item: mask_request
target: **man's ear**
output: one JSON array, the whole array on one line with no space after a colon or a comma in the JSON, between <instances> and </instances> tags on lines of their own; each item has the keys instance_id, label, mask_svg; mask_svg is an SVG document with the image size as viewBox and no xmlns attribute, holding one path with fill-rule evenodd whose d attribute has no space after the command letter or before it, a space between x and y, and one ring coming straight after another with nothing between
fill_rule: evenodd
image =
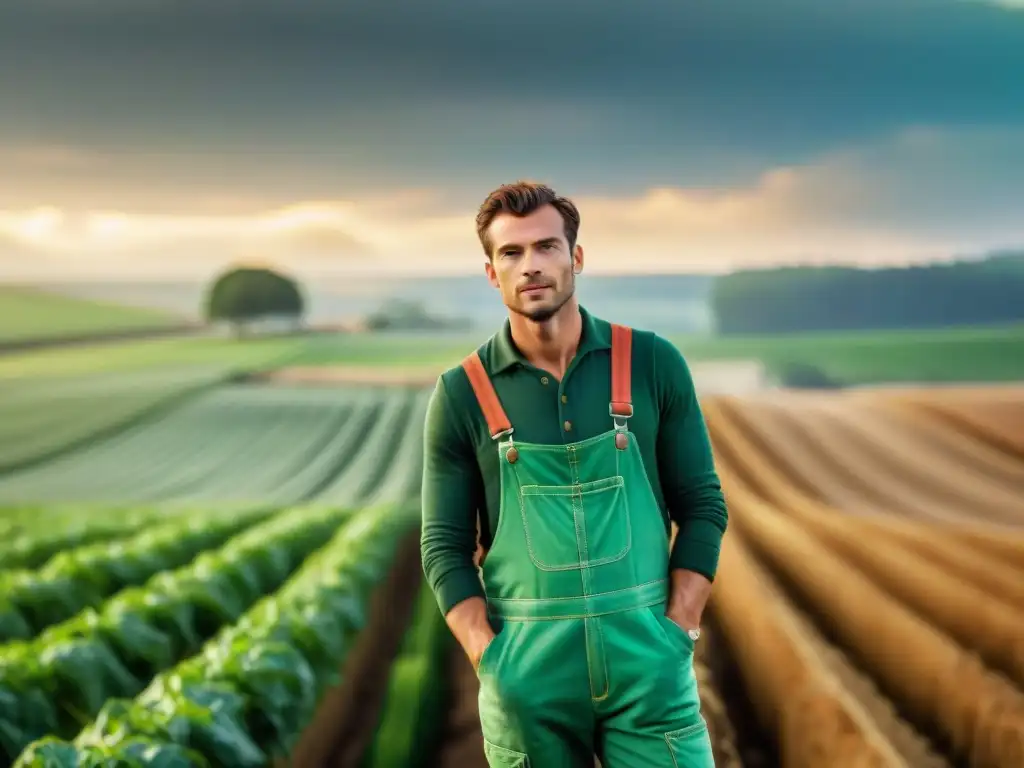
<instances>
[{"instance_id":1,"label":"man's ear","mask_svg":"<svg viewBox=\"0 0 1024 768\"><path fill-rule=\"evenodd\" d=\"M583 271L584 254L582 246L578 244L573 248L573 274L579 274Z\"/></svg>"},{"instance_id":2,"label":"man's ear","mask_svg":"<svg viewBox=\"0 0 1024 768\"><path fill-rule=\"evenodd\" d=\"M496 272L490 259L484 262L484 270L489 282L495 289L499 289L499 285Z\"/></svg>"}]
</instances>

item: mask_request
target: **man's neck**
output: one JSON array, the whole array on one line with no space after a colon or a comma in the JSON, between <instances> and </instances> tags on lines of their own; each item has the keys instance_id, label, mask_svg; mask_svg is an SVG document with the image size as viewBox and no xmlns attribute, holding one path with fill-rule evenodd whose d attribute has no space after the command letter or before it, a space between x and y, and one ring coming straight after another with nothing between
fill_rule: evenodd
<instances>
[{"instance_id":1,"label":"man's neck","mask_svg":"<svg viewBox=\"0 0 1024 768\"><path fill-rule=\"evenodd\" d=\"M553 317L543 322L536 322L517 314L510 315L510 328L513 341L520 352L532 365L549 372L560 380L564 375L578 348L582 331L582 318L577 301L572 298Z\"/></svg>"}]
</instances>

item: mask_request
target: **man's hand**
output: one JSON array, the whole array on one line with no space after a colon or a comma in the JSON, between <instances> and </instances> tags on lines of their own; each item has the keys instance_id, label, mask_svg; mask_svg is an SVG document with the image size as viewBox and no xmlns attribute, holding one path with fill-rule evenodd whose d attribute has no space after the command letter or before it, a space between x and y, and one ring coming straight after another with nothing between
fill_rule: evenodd
<instances>
[{"instance_id":1,"label":"man's hand","mask_svg":"<svg viewBox=\"0 0 1024 768\"><path fill-rule=\"evenodd\" d=\"M492 631L486 634L474 635L467 651L467 655L474 669L478 669L483 654L487 647L495 639L495 633Z\"/></svg>"},{"instance_id":2,"label":"man's hand","mask_svg":"<svg viewBox=\"0 0 1024 768\"><path fill-rule=\"evenodd\" d=\"M482 597L471 597L453 606L446 616L446 621L457 641L459 642L474 668L478 667L480 659L487 645L494 639L495 635L487 616L486 603Z\"/></svg>"},{"instance_id":3,"label":"man's hand","mask_svg":"<svg viewBox=\"0 0 1024 768\"><path fill-rule=\"evenodd\" d=\"M670 595L666 613L669 618L685 630L699 629L704 609L711 591L712 583L701 574L683 569L672 569L671 574L671 582Z\"/></svg>"}]
</instances>

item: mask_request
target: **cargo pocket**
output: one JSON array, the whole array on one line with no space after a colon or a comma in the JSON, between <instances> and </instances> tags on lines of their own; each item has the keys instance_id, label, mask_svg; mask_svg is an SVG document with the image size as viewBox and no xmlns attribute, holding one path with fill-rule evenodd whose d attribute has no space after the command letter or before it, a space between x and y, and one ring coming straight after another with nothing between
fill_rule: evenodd
<instances>
[{"instance_id":1,"label":"cargo pocket","mask_svg":"<svg viewBox=\"0 0 1024 768\"><path fill-rule=\"evenodd\" d=\"M714 758L706 721L701 717L699 722L681 729L666 733L664 737L674 764L680 768L715 768Z\"/></svg>"},{"instance_id":2,"label":"cargo pocket","mask_svg":"<svg viewBox=\"0 0 1024 768\"><path fill-rule=\"evenodd\" d=\"M530 768L531 764L528 757L525 753L517 752L494 744L484 739L484 750L487 761L490 768Z\"/></svg>"}]
</instances>

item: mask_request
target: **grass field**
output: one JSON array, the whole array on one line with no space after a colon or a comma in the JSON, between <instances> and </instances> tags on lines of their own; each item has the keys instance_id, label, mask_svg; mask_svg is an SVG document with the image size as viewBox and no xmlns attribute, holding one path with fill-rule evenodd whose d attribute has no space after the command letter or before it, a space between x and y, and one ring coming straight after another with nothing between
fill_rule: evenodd
<instances>
[{"instance_id":1,"label":"grass field","mask_svg":"<svg viewBox=\"0 0 1024 768\"><path fill-rule=\"evenodd\" d=\"M159 369L180 371L184 368L219 367L223 370L243 372L265 368L275 368L298 359L319 344L314 337L266 337L244 340L208 336L202 337L153 339L97 343L69 348L51 348L0 355L0 382L7 380L31 381L46 377L62 378L101 373L124 373Z\"/></svg>"},{"instance_id":2,"label":"grass field","mask_svg":"<svg viewBox=\"0 0 1024 768\"><path fill-rule=\"evenodd\" d=\"M920 331L877 331L853 333L812 333L750 337L680 336L671 339L692 362L731 360L760 360L775 381L805 385L809 381L845 385L905 382L1024 381L1024 325L997 327L959 328ZM238 370L278 368L286 364L306 366L363 366L418 369L431 374L456 363L489 335L491 328L471 334L317 334L237 340L212 336L107 342L72 348L49 348L0 356L0 380L33 376L62 376L133 370L163 366L173 370L187 365ZM103 304L11 288L0 288L0 342L172 324L176 319L158 312Z\"/></svg>"},{"instance_id":3,"label":"grass field","mask_svg":"<svg viewBox=\"0 0 1024 768\"><path fill-rule=\"evenodd\" d=\"M181 325L183 319L161 311L49 294L25 287L0 287L0 344L7 342L75 336L149 328L157 328Z\"/></svg>"},{"instance_id":4,"label":"grass field","mask_svg":"<svg viewBox=\"0 0 1024 768\"><path fill-rule=\"evenodd\" d=\"M0 755L17 766L110 765L484 768L474 673L451 638L421 577L417 524L426 388L372 384L309 386L237 381L240 371L291 365L445 365L465 354L459 339L428 346L405 339L318 336L237 342L217 339L170 340L19 354L0 361ZM693 659L719 766L1024 766L1024 656L1024 386L925 389L903 388L812 393L775 390L739 397L702 395L730 511L730 523L704 633ZM827 338L796 349L814 359L851 360L871 345L869 336L840 354ZM946 335L945 350L971 336Z\"/></svg>"},{"instance_id":5,"label":"grass field","mask_svg":"<svg viewBox=\"0 0 1024 768\"><path fill-rule=\"evenodd\" d=\"M1024 381L1024 325L995 327L946 329L923 331L880 331L852 333L809 333L789 336L729 337L680 336L671 338L689 360L696 362L732 359L756 359L762 361L770 372L782 375L792 366L811 366L840 383L850 385L890 382ZM301 365L360 365L440 367L456 363L487 336L483 334L477 336L432 338L428 336L379 336L323 337L305 346L294 362Z\"/></svg>"},{"instance_id":6,"label":"grass field","mask_svg":"<svg viewBox=\"0 0 1024 768\"><path fill-rule=\"evenodd\" d=\"M1024 381L1024 325L994 327L956 328L921 331L880 331L837 333L810 333L756 337L712 338L679 337L672 339L688 358L696 360L712 360L732 358L755 358L763 361L769 370L783 373L790 366L811 366L843 385L857 385L884 382L955 382Z\"/></svg>"}]
</instances>

